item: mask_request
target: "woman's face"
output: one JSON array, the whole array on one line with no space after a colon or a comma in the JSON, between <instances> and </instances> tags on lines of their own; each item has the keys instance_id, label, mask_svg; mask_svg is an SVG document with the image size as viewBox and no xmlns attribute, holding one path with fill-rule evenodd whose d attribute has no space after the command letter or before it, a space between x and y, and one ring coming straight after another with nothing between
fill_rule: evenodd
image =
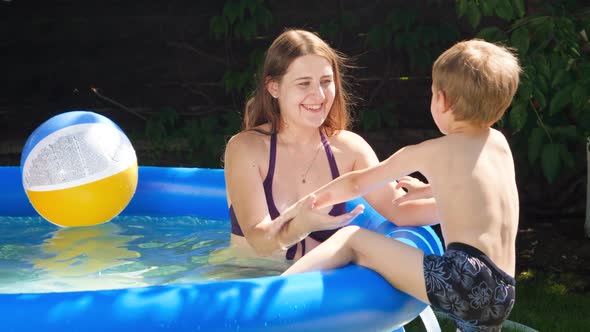
<instances>
[{"instance_id":1,"label":"woman's face","mask_svg":"<svg viewBox=\"0 0 590 332\"><path fill-rule=\"evenodd\" d=\"M278 99L281 115L286 125L290 125L319 128L326 118L332 106L335 96L336 90L334 80L334 75L331 64L326 58L314 54L310 54L295 59L291 64L280 82L271 82L268 87L270 93Z\"/></svg>"}]
</instances>

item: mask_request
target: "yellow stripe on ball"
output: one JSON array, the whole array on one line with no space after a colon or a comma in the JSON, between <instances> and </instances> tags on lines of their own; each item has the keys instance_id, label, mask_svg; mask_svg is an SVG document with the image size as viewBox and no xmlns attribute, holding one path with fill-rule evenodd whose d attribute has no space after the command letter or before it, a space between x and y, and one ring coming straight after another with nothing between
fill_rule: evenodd
<instances>
[{"instance_id":1,"label":"yellow stripe on ball","mask_svg":"<svg viewBox=\"0 0 590 332\"><path fill-rule=\"evenodd\" d=\"M125 170L100 180L70 188L48 191L35 191L27 190L27 194L30 201L40 215L52 223L65 227L78 226L90 226L99 224L109 221L120 213L127 205L135 193L138 176L138 168L136 162Z\"/></svg>"}]
</instances>

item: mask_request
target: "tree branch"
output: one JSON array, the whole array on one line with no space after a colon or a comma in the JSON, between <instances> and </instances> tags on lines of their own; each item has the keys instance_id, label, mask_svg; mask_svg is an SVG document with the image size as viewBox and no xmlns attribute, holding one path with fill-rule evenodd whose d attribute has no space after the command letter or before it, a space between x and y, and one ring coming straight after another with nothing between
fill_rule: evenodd
<instances>
[{"instance_id":1,"label":"tree branch","mask_svg":"<svg viewBox=\"0 0 590 332\"><path fill-rule=\"evenodd\" d=\"M228 65L224 58L217 57L200 50L189 44L185 42L166 42L167 46L173 47L190 51L213 62L226 66Z\"/></svg>"}]
</instances>

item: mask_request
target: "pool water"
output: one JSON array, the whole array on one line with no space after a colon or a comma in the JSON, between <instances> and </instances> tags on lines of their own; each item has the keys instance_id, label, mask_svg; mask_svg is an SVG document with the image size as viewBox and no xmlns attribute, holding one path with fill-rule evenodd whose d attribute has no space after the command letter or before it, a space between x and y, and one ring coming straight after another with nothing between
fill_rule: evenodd
<instances>
[{"instance_id":1,"label":"pool water","mask_svg":"<svg viewBox=\"0 0 590 332\"><path fill-rule=\"evenodd\" d=\"M216 220L205 220L194 217L118 217L107 223L90 227L60 228L39 217L0 217L0 293L24 293L57 292L83 290L114 289L167 284L188 283L210 280L238 279L278 275L287 268L287 263L269 259L240 256L237 249L229 247L230 224L226 221Z\"/></svg>"}]
</instances>

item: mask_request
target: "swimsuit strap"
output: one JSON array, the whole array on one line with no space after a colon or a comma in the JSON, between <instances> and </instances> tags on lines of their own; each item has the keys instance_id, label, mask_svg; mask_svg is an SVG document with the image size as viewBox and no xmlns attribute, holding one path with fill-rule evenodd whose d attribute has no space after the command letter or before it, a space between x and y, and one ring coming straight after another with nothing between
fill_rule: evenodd
<instances>
[{"instance_id":1,"label":"swimsuit strap","mask_svg":"<svg viewBox=\"0 0 590 332\"><path fill-rule=\"evenodd\" d=\"M340 176L336 161L334 155L332 151L329 143L327 139L320 129L320 134L321 140L325 150L331 171L333 180L334 179ZM334 230L316 231L309 234L309 237L319 242L323 242L326 240L338 230L336 229ZM335 204L329 212L329 215L334 216L342 215L347 212L346 203L339 203Z\"/></svg>"},{"instance_id":2,"label":"swimsuit strap","mask_svg":"<svg viewBox=\"0 0 590 332\"><path fill-rule=\"evenodd\" d=\"M276 134L272 134L270 140L270 144L269 165L267 175L263 182L263 186L265 194L267 205L271 219L277 218L280 214L275 206L274 201L272 195L272 184L274 173L276 158L276 144L277 138ZM230 212L231 228L231 233L240 236L244 236L243 232L238 222L232 205L230 205L229 212Z\"/></svg>"},{"instance_id":3,"label":"swimsuit strap","mask_svg":"<svg viewBox=\"0 0 590 332\"><path fill-rule=\"evenodd\" d=\"M272 185L274 174L276 160L277 140L277 133L272 133L270 140L270 148L269 163L267 175L263 182L264 191L270 217L273 219L277 218L280 214L280 213L276 207L274 201L272 194Z\"/></svg>"},{"instance_id":4,"label":"swimsuit strap","mask_svg":"<svg viewBox=\"0 0 590 332\"><path fill-rule=\"evenodd\" d=\"M324 147L327 157L331 171L332 177L334 179L340 176L338 168L332 151L329 143L327 139L321 130L320 129L320 133L321 141Z\"/></svg>"}]
</instances>

